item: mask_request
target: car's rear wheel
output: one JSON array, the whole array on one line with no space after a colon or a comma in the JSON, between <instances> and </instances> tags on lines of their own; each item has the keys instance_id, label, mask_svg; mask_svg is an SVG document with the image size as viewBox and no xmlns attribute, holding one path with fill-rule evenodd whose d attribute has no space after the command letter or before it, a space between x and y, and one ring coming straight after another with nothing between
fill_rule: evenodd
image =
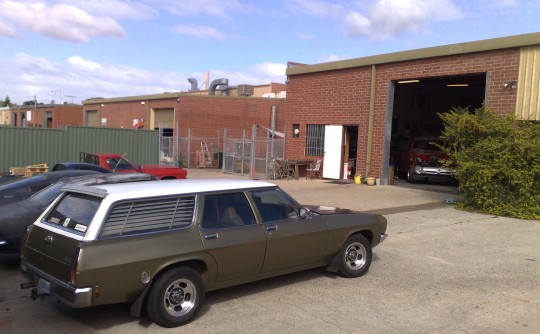
<instances>
[{"instance_id":1,"label":"car's rear wheel","mask_svg":"<svg viewBox=\"0 0 540 334\"><path fill-rule=\"evenodd\" d=\"M152 320L159 325L165 327L175 327L183 325L194 319L200 309L204 299L204 287L203 282L198 272L189 267L177 267L166 272L158 278L151 288L147 301L146 306L147 313Z\"/></svg>"},{"instance_id":2,"label":"car's rear wheel","mask_svg":"<svg viewBox=\"0 0 540 334\"><path fill-rule=\"evenodd\" d=\"M353 235L347 239L340 251L339 255L339 273L345 277L359 277L365 274L368 270L371 264L372 258L372 250L370 242L363 236L359 234Z\"/></svg>"}]
</instances>

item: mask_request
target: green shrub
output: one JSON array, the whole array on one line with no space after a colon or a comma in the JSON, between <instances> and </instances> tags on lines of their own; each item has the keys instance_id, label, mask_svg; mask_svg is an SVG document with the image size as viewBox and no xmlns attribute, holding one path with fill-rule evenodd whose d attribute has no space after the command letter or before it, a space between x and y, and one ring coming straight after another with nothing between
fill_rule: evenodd
<instances>
[{"instance_id":1,"label":"green shrub","mask_svg":"<svg viewBox=\"0 0 540 334\"><path fill-rule=\"evenodd\" d=\"M455 165L457 172L457 178L465 199L461 206L468 208L498 215L529 219L540 219L540 124L526 121L520 121L512 116L499 116L483 106L472 113L465 109L458 108L439 115L443 121L445 127L441 136L445 144L443 149L449 154L451 164Z\"/></svg>"}]
</instances>

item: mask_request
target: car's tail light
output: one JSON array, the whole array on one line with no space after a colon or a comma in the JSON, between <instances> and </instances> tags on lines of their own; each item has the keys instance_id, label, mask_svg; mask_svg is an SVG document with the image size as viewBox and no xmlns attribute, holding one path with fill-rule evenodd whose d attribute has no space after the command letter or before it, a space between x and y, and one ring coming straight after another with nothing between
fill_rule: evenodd
<instances>
[{"instance_id":1,"label":"car's tail light","mask_svg":"<svg viewBox=\"0 0 540 334\"><path fill-rule=\"evenodd\" d=\"M29 233L31 232L32 226L33 225L31 225L27 227L25 234L24 234L19 247L19 253L21 258L24 258L25 253L26 243L29 237Z\"/></svg>"},{"instance_id":2,"label":"car's tail light","mask_svg":"<svg viewBox=\"0 0 540 334\"><path fill-rule=\"evenodd\" d=\"M70 283L74 285L76 284L77 274L78 265L79 261L80 252L80 248L77 248L77 249L72 259L71 266L71 272L70 279Z\"/></svg>"}]
</instances>

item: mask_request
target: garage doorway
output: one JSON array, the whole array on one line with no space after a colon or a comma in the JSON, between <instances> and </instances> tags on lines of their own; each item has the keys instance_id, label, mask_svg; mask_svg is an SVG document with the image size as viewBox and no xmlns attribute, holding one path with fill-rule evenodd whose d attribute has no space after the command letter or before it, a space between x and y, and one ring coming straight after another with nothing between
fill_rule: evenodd
<instances>
[{"instance_id":1,"label":"garage doorway","mask_svg":"<svg viewBox=\"0 0 540 334\"><path fill-rule=\"evenodd\" d=\"M466 108L471 111L481 107L486 98L487 76L486 72L466 75L422 78L409 78L392 82L390 86L385 137L385 149L383 163L383 181L387 178L389 165L394 166L396 175L402 176L406 172L399 169L401 156L405 153L412 138L417 137L440 137L444 124L437 114L447 112L456 107Z\"/></svg>"},{"instance_id":2,"label":"garage doorway","mask_svg":"<svg viewBox=\"0 0 540 334\"><path fill-rule=\"evenodd\" d=\"M345 179L352 178L355 173L357 156L358 138L358 125L326 125L324 133L324 149L323 172L323 178L334 179Z\"/></svg>"}]
</instances>

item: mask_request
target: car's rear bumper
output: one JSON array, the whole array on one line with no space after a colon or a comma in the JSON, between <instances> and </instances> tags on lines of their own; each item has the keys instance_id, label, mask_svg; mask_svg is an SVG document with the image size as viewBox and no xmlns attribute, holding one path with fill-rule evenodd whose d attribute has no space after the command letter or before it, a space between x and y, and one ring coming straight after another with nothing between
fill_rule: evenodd
<instances>
[{"instance_id":1,"label":"car's rear bumper","mask_svg":"<svg viewBox=\"0 0 540 334\"><path fill-rule=\"evenodd\" d=\"M91 287L79 288L73 286L49 275L41 270L21 260L21 271L32 281L32 285L37 291L37 296L41 297L48 296L52 296L64 303L74 308L80 308L92 306L93 289ZM29 287L26 284L25 287Z\"/></svg>"}]
</instances>

